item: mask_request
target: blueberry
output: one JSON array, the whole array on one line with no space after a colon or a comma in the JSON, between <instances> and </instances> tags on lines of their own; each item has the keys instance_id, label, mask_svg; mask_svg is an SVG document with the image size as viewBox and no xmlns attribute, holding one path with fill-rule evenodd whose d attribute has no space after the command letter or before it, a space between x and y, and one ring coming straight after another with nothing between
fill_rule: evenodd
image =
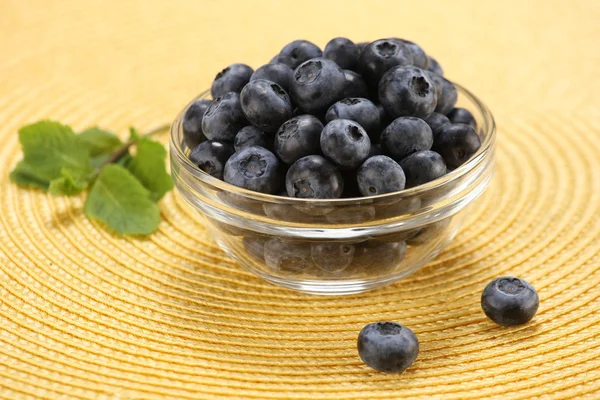
<instances>
[{"instance_id":1,"label":"blueberry","mask_svg":"<svg viewBox=\"0 0 600 400\"><path fill-rule=\"evenodd\" d=\"M437 102L437 95L436 90L427 72L419 68L411 66L405 67L399 66L391 69L384 74L379 84L379 99L386 111L391 117L396 118L402 116L413 116L423 118L431 114L435 109Z\"/></svg>"},{"instance_id":2,"label":"blueberry","mask_svg":"<svg viewBox=\"0 0 600 400\"><path fill-rule=\"evenodd\" d=\"M306 61L296 68L291 84L290 92L294 103L307 112L312 113L325 111L331 104L340 99L345 88L346 82L344 72L337 64L330 60L323 58L317 58Z\"/></svg>"},{"instance_id":3,"label":"blueberry","mask_svg":"<svg viewBox=\"0 0 600 400\"><path fill-rule=\"evenodd\" d=\"M284 63L294 69L307 60L314 58L322 57L323 54L320 48L311 42L304 40L296 40L286 45L280 52L278 62Z\"/></svg>"},{"instance_id":4,"label":"blueberry","mask_svg":"<svg viewBox=\"0 0 600 400\"><path fill-rule=\"evenodd\" d=\"M524 324L531 320L538 310L539 302L539 297L534 287L522 279L510 276L507 276L495 279L488 284L482 293L481 304L483 310L487 317L496 323L503 326L514 326Z\"/></svg>"},{"instance_id":5,"label":"blueberry","mask_svg":"<svg viewBox=\"0 0 600 400\"><path fill-rule=\"evenodd\" d=\"M464 108L455 108L450 111L447 115L452 123L460 123L470 125L473 129L477 129L477 125L476 121L474 117L470 111Z\"/></svg>"},{"instance_id":6,"label":"blueberry","mask_svg":"<svg viewBox=\"0 0 600 400\"><path fill-rule=\"evenodd\" d=\"M249 82L244 88L240 95L241 104L243 112L250 123L266 132L276 132L280 125L292 116L292 107L290 98L284 89L279 85L270 81L260 79Z\"/></svg>"},{"instance_id":7,"label":"blueberry","mask_svg":"<svg viewBox=\"0 0 600 400\"><path fill-rule=\"evenodd\" d=\"M420 68L425 69L429 66L429 58L421 47L417 44L408 40L400 39L401 41L409 51L411 53L413 60L413 65Z\"/></svg>"},{"instance_id":8,"label":"blueberry","mask_svg":"<svg viewBox=\"0 0 600 400\"><path fill-rule=\"evenodd\" d=\"M370 150L370 140L365 130L357 123L353 121L345 119L337 119L328 123L324 128L321 134L320 143L323 154L340 166L344 168L355 168L361 165L368 155Z\"/></svg>"},{"instance_id":9,"label":"blueberry","mask_svg":"<svg viewBox=\"0 0 600 400\"><path fill-rule=\"evenodd\" d=\"M352 265L354 269L357 269L370 275L378 275L388 273L394 270L402 261L406 255L406 245L403 241L397 242L383 242L379 240L370 240L362 243L356 246L354 258Z\"/></svg>"},{"instance_id":10,"label":"blueberry","mask_svg":"<svg viewBox=\"0 0 600 400\"><path fill-rule=\"evenodd\" d=\"M350 40L346 38L339 37L333 39L327 43L323 53L323 56L337 63L341 68L353 70L357 65L360 52L356 45Z\"/></svg>"},{"instance_id":11,"label":"blueberry","mask_svg":"<svg viewBox=\"0 0 600 400\"><path fill-rule=\"evenodd\" d=\"M419 352L419 343L415 334L408 328L402 325L392 322L377 322L366 325L359 334L357 343L359 355L365 364L374 369L381 372L394 372L399 373L410 367L417 357Z\"/></svg>"},{"instance_id":12,"label":"blueberry","mask_svg":"<svg viewBox=\"0 0 600 400\"><path fill-rule=\"evenodd\" d=\"M337 119L348 119L356 122L364 128L370 137L377 137L380 131L380 127L379 112L376 105L369 100L364 98L346 98L337 102L330 107L326 114L326 118L327 122Z\"/></svg>"},{"instance_id":13,"label":"blueberry","mask_svg":"<svg viewBox=\"0 0 600 400\"><path fill-rule=\"evenodd\" d=\"M206 137L212 140L227 141L232 142L240 129L248 124L242 110L239 93L229 92L215 99L206 111L202 121L202 129Z\"/></svg>"},{"instance_id":14,"label":"blueberry","mask_svg":"<svg viewBox=\"0 0 600 400\"><path fill-rule=\"evenodd\" d=\"M424 150L430 150L433 144L433 135L430 127L425 121L419 118L411 117L400 117L391 122L381 134L381 144L383 153L390 156L397 161L401 160L413 153Z\"/></svg>"},{"instance_id":15,"label":"blueberry","mask_svg":"<svg viewBox=\"0 0 600 400\"><path fill-rule=\"evenodd\" d=\"M344 184L342 176L338 169L330 162L321 156L315 155L311 155L297 160L290 168L286 176L286 189L289 196L299 198L339 198L342 194L344 188Z\"/></svg>"},{"instance_id":16,"label":"blueberry","mask_svg":"<svg viewBox=\"0 0 600 400\"><path fill-rule=\"evenodd\" d=\"M223 173L226 162L235 151L229 143L210 140L198 145L189 155L190 160L200 169L210 175L218 179L223 179Z\"/></svg>"},{"instance_id":17,"label":"blueberry","mask_svg":"<svg viewBox=\"0 0 600 400\"><path fill-rule=\"evenodd\" d=\"M350 243L337 243L319 242L311 245L311 253L312 259L316 266L322 270L331 273L340 272L346 269L352 262L355 250L355 246Z\"/></svg>"},{"instance_id":18,"label":"blueberry","mask_svg":"<svg viewBox=\"0 0 600 400\"><path fill-rule=\"evenodd\" d=\"M423 150L412 154L399 162L406 176L406 186L408 188L420 185L436 179L446 174L446 166L441 155L433 151L427 150Z\"/></svg>"},{"instance_id":19,"label":"blueberry","mask_svg":"<svg viewBox=\"0 0 600 400\"><path fill-rule=\"evenodd\" d=\"M239 131L236 136L234 142L234 147L236 152L244 148L254 146L259 146L268 149L270 148L269 140L267 136L264 132L257 128L253 126L246 126Z\"/></svg>"},{"instance_id":20,"label":"blueberry","mask_svg":"<svg viewBox=\"0 0 600 400\"><path fill-rule=\"evenodd\" d=\"M211 100L203 99L205 100L198 100L192 103L186 111L183 118L183 130L184 140L188 148L193 149L199 144L207 140L202 130L202 120L205 112L211 103Z\"/></svg>"},{"instance_id":21,"label":"blueberry","mask_svg":"<svg viewBox=\"0 0 600 400\"><path fill-rule=\"evenodd\" d=\"M467 161L480 147L480 139L477 133L471 126L464 124L447 124L442 127L440 132L436 137L432 149L441 155L448 168L455 169Z\"/></svg>"},{"instance_id":22,"label":"blueberry","mask_svg":"<svg viewBox=\"0 0 600 400\"><path fill-rule=\"evenodd\" d=\"M438 102L439 100L443 94L444 84L445 79L442 76L427 70L425 72L430 79L435 89L437 97ZM437 107L437 102L436 105Z\"/></svg>"},{"instance_id":23,"label":"blueberry","mask_svg":"<svg viewBox=\"0 0 600 400\"><path fill-rule=\"evenodd\" d=\"M310 244L282 239L269 239L264 246L264 256L266 265L272 270L279 273L291 274L295 275L301 273L311 265L310 254Z\"/></svg>"},{"instance_id":24,"label":"blueberry","mask_svg":"<svg viewBox=\"0 0 600 400\"><path fill-rule=\"evenodd\" d=\"M435 138L437 134L441 131L441 128L445 125L450 123L450 121L445 115L435 112L423 120L428 124L432 131L435 143Z\"/></svg>"},{"instance_id":25,"label":"blueberry","mask_svg":"<svg viewBox=\"0 0 600 400\"><path fill-rule=\"evenodd\" d=\"M375 87L379 82L384 73L393 67L411 65L413 61L411 53L403 43L396 39L382 39L371 43L362 50L359 60L359 67L362 74L368 84Z\"/></svg>"},{"instance_id":26,"label":"blueberry","mask_svg":"<svg viewBox=\"0 0 600 400\"><path fill-rule=\"evenodd\" d=\"M427 70L432 72L440 76L444 76L443 70L441 66L433 57L429 56L429 64L427 68Z\"/></svg>"},{"instance_id":27,"label":"blueberry","mask_svg":"<svg viewBox=\"0 0 600 400\"><path fill-rule=\"evenodd\" d=\"M446 114L450 112L454 107L457 101L458 96L457 91L454 85L449 81L443 78L442 79L442 84L441 95L438 96L435 111L442 114Z\"/></svg>"},{"instance_id":28,"label":"blueberry","mask_svg":"<svg viewBox=\"0 0 600 400\"><path fill-rule=\"evenodd\" d=\"M341 96L342 98L353 97L367 97L369 93L367 86L363 78L357 73L353 71L349 70L344 70L345 82L344 89Z\"/></svg>"},{"instance_id":29,"label":"blueberry","mask_svg":"<svg viewBox=\"0 0 600 400\"><path fill-rule=\"evenodd\" d=\"M406 180L405 175L399 164L389 157L381 155L369 158L362 165L359 169L357 175L358 186L360 191L363 196L372 196L399 191L404 189Z\"/></svg>"},{"instance_id":30,"label":"blueberry","mask_svg":"<svg viewBox=\"0 0 600 400\"><path fill-rule=\"evenodd\" d=\"M275 152L284 163L292 164L297 160L308 155L317 154L321 151L319 141L323 125L317 118L311 115L305 114L293 118L283 123L275 135L274 146Z\"/></svg>"},{"instance_id":31,"label":"blueberry","mask_svg":"<svg viewBox=\"0 0 600 400\"><path fill-rule=\"evenodd\" d=\"M271 194L277 193L280 184L279 175L279 161L276 156L269 151L259 146L251 146L243 149L233 154L227 162L225 166L224 177L225 182L229 183L236 186L259 192Z\"/></svg>"},{"instance_id":32,"label":"blueberry","mask_svg":"<svg viewBox=\"0 0 600 400\"><path fill-rule=\"evenodd\" d=\"M273 63L271 64L263 65L254 72L250 78L250 81L258 80L259 79L266 80L274 82L278 84L287 92L289 91L289 86L293 75L293 71L288 65L281 63Z\"/></svg>"},{"instance_id":33,"label":"blueberry","mask_svg":"<svg viewBox=\"0 0 600 400\"><path fill-rule=\"evenodd\" d=\"M217 74L211 88L211 94L214 100L228 92L240 92L249 81L251 76L254 72L252 68L244 64L232 64Z\"/></svg>"}]
</instances>

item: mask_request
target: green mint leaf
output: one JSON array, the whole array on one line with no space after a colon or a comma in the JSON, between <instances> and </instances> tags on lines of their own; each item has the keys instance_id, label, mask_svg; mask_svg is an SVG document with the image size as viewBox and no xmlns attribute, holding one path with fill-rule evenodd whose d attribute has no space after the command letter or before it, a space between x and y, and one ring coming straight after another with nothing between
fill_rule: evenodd
<instances>
[{"instance_id":1,"label":"green mint leaf","mask_svg":"<svg viewBox=\"0 0 600 400\"><path fill-rule=\"evenodd\" d=\"M27 166L29 172L41 180L48 181L61 177L61 169L66 168L82 174L90 171L90 159L89 154L81 140L69 127L53 121L42 121L23 127L19 131L19 139L21 143L24 155L23 161Z\"/></svg>"},{"instance_id":2,"label":"green mint leaf","mask_svg":"<svg viewBox=\"0 0 600 400\"><path fill-rule=\"evenodd\" d=\"M158 206L150 197L150 193L138 180L135 176L122 166L112 164L103 168L91 189L87 198L84 208L86 215L106 223L110 228L121 234L131 234L148 235L156 230L160 221L160 214Z\"/></svg>"},{"instance_id":3,"label":"green mint leaf","mask_svg":"<svg viewBox=\"0 0 600 400\"><path fill-rule=\"evenodd\" d=\"M75 171L68 168L63 168L61 171L61 177L51 181L49 187L49 191L53 196L63 195L72 196L80 193L88 187L90 174L88 173L81 173L81 171Z\"/></svg>"},{"instance_id":4,"label":"green mint leaf","mask_svg":"<svg viewBox=\"0 0 600 400\"><path fill-rule=\"evenodd\" d=\"M132 141L136 142L140 140L141 136L138 131L135 127L131 127L129 128L130 136L129 140Z\"/></svg>"},{"instance_id":5,"label":"green mint leaf","mask_svg":"<svg viewBox=\"0 0 600 400\"><path fill-rule=\"evenodd\" d=\"M140 138L137 145L136 155L127 163L127 167L151 193L151 197L156 201L160 200L165 194L173 188L173 180L166 170L165 161L167 153L164 147L161 143L145 138Z\"/></svg>"},{"instance_id":6,"label":"green mint leaf","mask_svg":"<svg viewBox=\"0 0 600 400\"><path fill-rule=\"evenodd\" d=\"M119 148L122 144L121 140L113 133L96 127L92 127L84 131L78 135L88 148L91 156L94 157L104 154L110 154Z\"/></svg>"},{"instance_id":7,"label":"green mint leaf","mask_svg":"<svg viewBox=\"0 0 600 400\"><path fill-rule=\"evenodd\" d=\"M10 175L10 179L18 185L22 186L26 186L40 188L46 191L49 187L49 181L36 175L35 171L26 163L24 161L20 161Z\"/></svg>"}]
</instances>

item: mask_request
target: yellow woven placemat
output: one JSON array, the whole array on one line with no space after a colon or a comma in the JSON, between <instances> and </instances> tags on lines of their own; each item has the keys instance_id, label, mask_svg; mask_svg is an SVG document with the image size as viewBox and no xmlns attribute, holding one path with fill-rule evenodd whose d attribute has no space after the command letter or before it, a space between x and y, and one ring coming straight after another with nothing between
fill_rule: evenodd
<instances>
[{"instance_id":1,"label":"yellow woven placemat","mask_svg":"<svg viewBox=\"0 0 600 400\"><path fill-rule=\"evenodd\" d=\"M4 1L0 1L0 382L0 399L153 399L248 398L363 399L416 398L461 399L600 398L600 45L600 4L596 1L409 2L383 1L238 1ZM80 129L95 123L124 132L130 124L145 130L172 120L185 103L209 85L216 71L233 62L243 61L257 67L293 38L304 37L322 45L337 35L347 35L358 41L398 35L418 41L445 66L447 76L470 88L490 106L498 122L498 174L454 242L440 256L409 279L372 293L342 298L310 297L272 286L251 275L219 251L201 225L200 219L175 192L163 199L160 231L145 241L116 237L81 215L82 198L53 198L37 191L19 189L9 182L8 172L20 157L16 133L19 126L43 118L57 119ZM397 320L411 327L420 338L421 352L415 365L400 376L375 373L360 362L354 345L362 325L378 320ZM539 312L529 325L510 329L494 326L480 312L479 295L487 281L502 274L515 274L533 283L542 297Z\"/></svg>"}]
</instances>

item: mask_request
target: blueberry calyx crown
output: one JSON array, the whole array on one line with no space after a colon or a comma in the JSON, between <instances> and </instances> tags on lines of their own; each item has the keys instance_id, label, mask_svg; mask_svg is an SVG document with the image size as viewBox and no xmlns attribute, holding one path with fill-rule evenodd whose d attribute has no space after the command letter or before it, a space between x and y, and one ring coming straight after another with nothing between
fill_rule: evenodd
<instances>
[{"instance_id":1,"label":"blueberry calyx crown","mask_svg":"<svg viewBox=\"0 0 600 400\"><path fill-rule=\"evenodd\" d=\"M314 82L318 77L321 73L322 67L322 63L319 61L308 61L299 67L295 75L295 80L300 84L308 84Z\"/></svg>"},{"instance_id":2,"label":"blueberry calyx crown","mask_svg":"<svg viewBox=\"0 0 600 400\"><path fill-rule=\"evenodd\" d=\"M389 322L380 322L376 324L376 328L379 333L383 335L395 335L399 334L402 330L402 326L398 324Z\"/></svg>"},{"instance_id":3,"label":"blueberry calyx crown","mask_svg":"<svg viewBox=\"0 0 600 400\"><path fill-rule=\"evenodd\" d=\"M505 277L498 280L496 285L499 291L505 294L514 295L521 293L526 290L526 287L520 279L516 278L509 277Z\"/></svg>"},{"instance_id":4,"label":"blueberry calyx crown","mask_svg":"<svg viewBox=\"0 0 600 400\"><path fill-rule=\"evenodd\" d=\"M418 95L422 97L424 97L428 94L430 90L430 86L428 82L426 81L424 77L420 76L421 77L413 77L411 81L411 86L414 92Z\"/></svg>"},{"instance_id":5,"label":"blueberry calyx crown","mask_svg":"<svg viewBox=\"0 0 600 400\"><path fill-rule=\"evenodd\" d=\"M384 57L388 58L396 54L397 52L398 46L395 44L391 42L387 41L382 42L375 45L375 49L378 53L380 55Z\"/></svg>"},{"instance_id":6,"label":"blueberry calyx crown","mask_svg":"<svg viewBox=\"0 0 600 400\"><path fill-rule=\"evenodd\" d=\"M267 166L267 162L263 158L258 155L253 154L248 157L244 160L240 162L241 169L243 174L248 178L254 178L259 177L263 175L265 171Z\"/></svg>"}]
</instances>

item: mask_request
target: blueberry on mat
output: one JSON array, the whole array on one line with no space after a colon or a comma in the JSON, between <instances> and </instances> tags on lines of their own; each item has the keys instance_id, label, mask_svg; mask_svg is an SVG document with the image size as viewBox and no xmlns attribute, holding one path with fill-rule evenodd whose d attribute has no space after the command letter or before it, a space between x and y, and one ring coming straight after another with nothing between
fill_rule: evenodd
<instances>
[{"instance_id":1,"label":"blueberry on mat","mask_svg":"<svg viewBox=\"0 0 600 400\"><path fill-rule=\"evenodd\" d=\"M539 297L534 287L526 281L522 279L510 276L507 276L495 279L488 284L482 293L481 304L483 310L487 317L497 324L505 326L512 326L524 324L531 320L538 310L539 302Z\"/></svg>"},{"instance_id":2,"label":"blueberry on mat","mask_svg":"<svg viewBox=\"0 0 600 400\"><path fill-rule=\"evenodd\" d=\"M361 331L358 337L357 345L359 355L365 364L374 369L381 372L392 372L399 373L410 367L417 357L419 350L419 343L415 334L408 328L402 325L392 322L377 322L366 325Z\"/></svg>"}]
</instances>

